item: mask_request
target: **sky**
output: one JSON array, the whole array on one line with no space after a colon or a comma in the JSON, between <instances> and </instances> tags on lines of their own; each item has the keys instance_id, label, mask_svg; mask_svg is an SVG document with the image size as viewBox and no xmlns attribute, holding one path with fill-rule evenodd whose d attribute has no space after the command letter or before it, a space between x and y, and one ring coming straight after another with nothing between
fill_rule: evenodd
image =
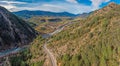
<instances>
[{"instance_id":1,"label":"sky","mask_svg":"<svg viewBox=\"0 0 120 66\"><path fill-rule=\"evenodd\" d=\"M25 10L40 10L44 11L59 12L67 12L75 14L87 13L101 8L107 5L111 2L116 2L114 3L120 4L120 0L0 0L0 6L2 6L6 8L10 11L12 12L16 11Z\"/></svg>"}]
</instances>

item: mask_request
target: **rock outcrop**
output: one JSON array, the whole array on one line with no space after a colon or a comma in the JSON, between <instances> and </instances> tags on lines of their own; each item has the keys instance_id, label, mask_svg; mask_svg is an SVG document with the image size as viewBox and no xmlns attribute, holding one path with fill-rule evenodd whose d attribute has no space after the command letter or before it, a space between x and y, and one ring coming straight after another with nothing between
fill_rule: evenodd
<instances>
[{"instance_id":1,"label":"rock outcrop","mask_svg":"<svg viewBox=\"0 0 120 66\"><path fill-rule=\"evenodd\" d=\"M34 29L30 26L23 20L15 16L15 15L11 13L6 9L5 8L0 6L0 51L8 49L19 46L22 46L26 44L29 44L29 41L30 43L33 39L34 38L36 37L36 33Z\"/></svg>"}]
</instances>

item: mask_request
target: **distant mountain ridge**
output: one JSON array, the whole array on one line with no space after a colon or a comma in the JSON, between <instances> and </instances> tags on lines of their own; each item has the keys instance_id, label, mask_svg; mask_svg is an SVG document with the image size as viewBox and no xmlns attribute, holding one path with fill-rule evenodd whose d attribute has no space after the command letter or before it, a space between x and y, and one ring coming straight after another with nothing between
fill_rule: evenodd
<instances>
[{"instance_id":1,"label":"distant mountain ridge","mask_svg":"<svg viewBox=\"0 0 120 66\"><path fill-rule=\"evenodd\" d=\"M48 16L61 17L74 17L78 15L76 15L71 13L65 12L58 12L57 14L57 12L43 11L37 10L35 11L23 10L22 11L14 12L13 13L18 16L26 18L31 18L33 16Z\"/></svg>"},{"instance_id":2,"label":"distant mountain ridge","mask_svg":"<svg viewBox=\"0 0 120 66\"><path fill-rule=\"evenodd\" d=\"M90 13L86 13L78 14L77 17L84 18L85 18L91 14L93 12L88 12Z\"/></svg>"}]
</instances>

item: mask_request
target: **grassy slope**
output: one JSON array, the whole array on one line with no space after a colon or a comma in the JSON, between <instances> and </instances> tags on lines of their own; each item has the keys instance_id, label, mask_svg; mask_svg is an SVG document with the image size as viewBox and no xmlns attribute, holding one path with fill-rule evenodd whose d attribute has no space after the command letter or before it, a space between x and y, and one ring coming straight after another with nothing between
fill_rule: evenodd
<instances>
[{"instance_id":1,"label":"grassy slope","mask_svg":"<svg viewBox=\"0 0 120 66\"><path fill-rule=\"evenodd\" d=\"M120 40L120 20L120 6L118 6L112 5L114 6L110 6L106 7L103 9L96 11L90 16L87 19L77 23L73 25L68 26L65 30L53 37L52 36L52 40L49 44L50 49L54 52L56 57L57 57L58 63L58 65L63 66L118 66L120 62Z\"/></svg>"},{"instance_id":2,"label":"grassy slope","mask_svg":"<svg viewBox=\"0 0 120 66\"><path fill-rule=\"evenodd\" d=\"M120 19L120 6L108 6L110 7L106 7L103 9L96 11L86 19L84 20L79 20L77 19L76 23L68 26L61 32L58 34L57 34L51 38L52 40L49 44L48 46L54 53L57 58L58 65L63 66L118 66L120 62L120 40ZM29 55L33 55L28 58L26 63L27 63L33 66L40 66L40 64L43 64L45 56L45 55L42 49L42 44L44 44L44 39L38 37L33 43L29 51L31 52L27 53L28 56L26 57L29 57ZM39 58L43 58L44 59L39 59ZM21 55L25 57L27 56Z\"/></svg>"}]
</instances>

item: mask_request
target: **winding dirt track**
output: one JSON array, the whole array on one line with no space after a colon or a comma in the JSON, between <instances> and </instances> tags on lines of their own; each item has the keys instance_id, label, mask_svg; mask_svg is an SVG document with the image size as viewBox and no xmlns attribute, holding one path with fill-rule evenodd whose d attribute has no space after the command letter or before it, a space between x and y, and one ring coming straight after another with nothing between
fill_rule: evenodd
<instances>
[{"instance_id":1,"label":"winding dirt track","mask_svg":"<svg viewBox=\"0 0 120 66\"><path fill-rule=\"evenodd\" d=\"M48 56L49 56L51 64L53 65L51 66L57 66L57 62L52 52L47 48L47 44L49 41L50 40L46 41L44 45L43 46L44 49ZM46 34L46 36L44 34L43 38L46 38L46 39L54 35L55 34L59 33L60 32L64 29L64 27L70 24L72 24L72 22L65 24L61 26L53 32L48 34ZM44 37L44 36L45 36L45 37Z\"/></svg>"},{"instance_id":2,"label":"winding dirt track","mask_svg":"<svg viewBox=\"0 0 120 66\"><path fill-rule=\"evenodd\" d=\"M46 44L48 43L45 43L44 46L43 46L45 51L49 57L52 64L52 66L57 66L57 64L56 60L54 56L47 47Z\"/></svg>"},{"instance_id":3,"label":"winding dirt track","mask_svg":"<svg viewBox=\"0 0 120 66\"><path fill-rule=\"evenodd\" d=\"M5 52L0 52L0 58L5 57L11 54L15 54L23 50L24 50L24 49L29 47L29 45L26 45L26 46L19 48L21 47L10 49L12 50L3 51ZM46 46L49 41L50 40L46 41L44 45L43 46L44 49L48 56L49 56L51 64L53 65L51 66L57 66L57 62L54 56L51 51L46 47L48 46ZM72 22L65 24L61 26L56 30L53 32L42 36L42 37L47 39L48 38L52 36L57 33L61 32L65 26L66 26L73 23L70 23ZM6 18L6 20L7 20L7 19Z\"/></svg>"}]
</instances>

